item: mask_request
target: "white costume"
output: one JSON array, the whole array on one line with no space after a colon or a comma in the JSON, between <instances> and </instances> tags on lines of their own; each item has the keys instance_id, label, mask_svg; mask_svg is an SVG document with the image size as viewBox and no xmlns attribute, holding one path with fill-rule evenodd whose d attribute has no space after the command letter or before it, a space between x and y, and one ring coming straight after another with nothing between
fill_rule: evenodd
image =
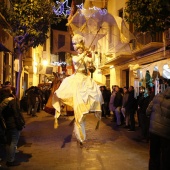
<instances>
[{"instance_id":1,"label":"white costume","mask_svg":"<svg viewBox=\"0 0 170 170\"><path fill-rule=\"evenodd\" d=\"M163 67L163 77L167 79L170 79L170 69L168 65L169 64L165 64Z\"/></svg>"},{"instance_id":2,"label":"white costume","mask_svg":"<svg viewBox=\"0 0 170 170\"><path fill-rule=\"evenodd\" d=\"M57 125L57 118L59 117L60 113L60 103L62 102L67 105L71 106L74 110L75 122L74 131L77 138L80 142L82 142L86 139L85 126L85 115L90 112L94 112L96 117L99 119L101 118L101 103L102 95L99 88L95 82L95 81L85 74L85 69L84 62L86 65L94 59L92 58L94 57L90 58L84 53L76 55L72 58L75 70L76 70L74 74L70 76L65 78L58 89L55 91L53 101L53 105L56 110L55 117L55 121Z\"/></svg>"}]
</instances>

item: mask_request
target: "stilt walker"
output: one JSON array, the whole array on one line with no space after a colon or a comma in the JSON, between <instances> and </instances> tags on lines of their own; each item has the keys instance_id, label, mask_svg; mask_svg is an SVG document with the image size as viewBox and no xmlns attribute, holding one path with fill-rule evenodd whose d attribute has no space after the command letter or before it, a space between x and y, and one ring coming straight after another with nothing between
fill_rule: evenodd
<instances>
[{"instance_id":1,"label":"stilt walker","mask_svg":"<svg viewBox=\"0 0 170 170\"><path fill-rule=\"evenodd\" d=\"M97 120L101 120L101 109L102 95L98 86L94 80L88 75L88 71L87 69L90 63L94 61L94 51L92 51L91 59L89 56L88 58L88 53L86 50L84 42L84 37L78 34L77 34L73 36L72 40L75 51L77 51L77 55L72 57L74 67L76 72L72 75L64 79L59 88L54 92L53 101L53 106L56 110L55 115L55 122L54 127L57 128L58 126L58 120L57 120L60 115L60 105L63 103L70 106L74 109L75 122L74 123L74 132L77 139L80 143L82 145L86 138L85 126L85 122L86 114L90 113L94 113L95 117L96 115Z\"/></svg>"}]
</instances>

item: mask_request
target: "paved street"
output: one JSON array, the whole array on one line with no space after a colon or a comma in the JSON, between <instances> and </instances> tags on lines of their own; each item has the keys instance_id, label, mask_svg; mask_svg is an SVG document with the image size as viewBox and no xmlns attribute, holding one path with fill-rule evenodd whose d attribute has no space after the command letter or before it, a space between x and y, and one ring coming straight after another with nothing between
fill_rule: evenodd
<instances>
[{"instance_id":1,"label":"paved street","mask_svg":"<svg viewBox=\"0 0 170 170\"><path fill-rule=\"evenodd\" d=\"M21 166L7 168L4 161L0 162L2 166L1 169L22 170L148 170L148 161L149 157L148 153L149 147L148 143L143 143L138 140L140 134L138 129L134 132L127 132L127 130L122 127L116 127L115 122L111 122L111 118L102 118L98 131L95 128L97 121L93 115L94 114L89 114L86 119L86 124L87 140L83 148L80 148L77 143L75 137L73 133L73 124L71 127L70 124L71 120L73 120L73 116L61 116L59 119L59 128L54 130L53 125L54 121L52 116L42 111L38 114L38 117L31 117L24 113L25 118L27 123L26 128L22 131L18 147L19 153L16 154L16 159L21 162Z\"/></svg>"}]
</instances>

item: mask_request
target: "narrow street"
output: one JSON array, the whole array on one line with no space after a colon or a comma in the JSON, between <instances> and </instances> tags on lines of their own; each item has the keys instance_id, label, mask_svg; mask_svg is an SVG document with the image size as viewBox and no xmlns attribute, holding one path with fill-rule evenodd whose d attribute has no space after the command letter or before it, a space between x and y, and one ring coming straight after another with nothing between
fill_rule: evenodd
<instances>
[{"instance_id":1,"label":"narrow street","mask_svg":"<svg viewBox=\"0 0 170 170\"><path fill-rule=\"evenodd\" d=\"M122 127L116 127L115 122L111 122L111 118L102 118L100 125L98 130L95 130L96 125L97 121L93 114L88 114L86 120L86 124L87 140L83 148L80 148L73 133L73 125L69 124L73 120L73 116L61 116L59 119L59 125L58 129L53 129L54 120L52 116L43 111L37 114L39 117L31 117L24 113L24 116L26 120L26 128L22 131L20 139L18 146L19 153L16 154L16 159L21 162L21 166L7 168L4 161L1 161L1 169L28 170L148 170L149 148L149 144L140 142L139 139L140 132L138 126L135 132L127 132L127 130Z\"/></svg>"}]
</instances>

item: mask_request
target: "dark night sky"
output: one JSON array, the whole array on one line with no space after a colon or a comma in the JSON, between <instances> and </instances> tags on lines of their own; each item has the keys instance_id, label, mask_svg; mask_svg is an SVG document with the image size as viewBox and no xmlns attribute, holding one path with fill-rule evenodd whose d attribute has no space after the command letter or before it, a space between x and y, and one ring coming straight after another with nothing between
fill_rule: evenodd
<instances>
[{"instance_id":1,"label":"dark night sky","mask_svg":"<svg viewBox=\"0 0 170 170\"><path fill-rule=\"evenodd\" d=\"M66 27L67 20L65 19L66 20L62 20L59 24L55 25L52 25L51 28L54 29L63 31L67 31L67 25Z\"/></svg>"}]
</instances>

